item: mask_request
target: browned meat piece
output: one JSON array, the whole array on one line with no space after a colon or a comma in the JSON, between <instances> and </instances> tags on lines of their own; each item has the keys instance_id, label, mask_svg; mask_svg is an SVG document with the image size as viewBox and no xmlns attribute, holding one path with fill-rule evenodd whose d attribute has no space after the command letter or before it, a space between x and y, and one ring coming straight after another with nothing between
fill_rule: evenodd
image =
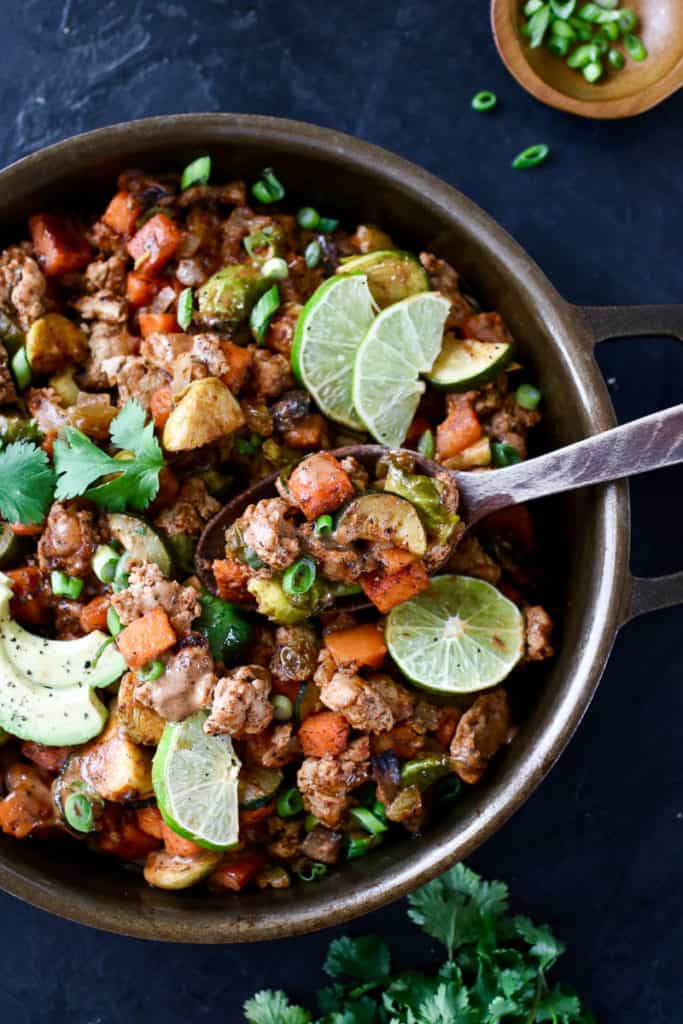
<instances>
[{"instance_id":1,"label":"browned meat piece","mask_svg":"<svg viewBox=\"0 0 683 1024\"><path fill-rule=\"evenodd\" d=\"M87 291L92 294L102 291L121 296L125 295L126 273L128 260L127 253L122 248L106 259L98 259L89 264L84 273L84 282Z\"/></svg>"},{"instance_id":2,"label":"browned meat piece","mask_svg":"<svg viewBox=\"0 0 683 1024\"><path fill-rule=\"evenodd\" d=\"M286 820L277 817L268 819L267 826L271 840L268 846L268 852L273 856L283 860L291 860L299 854L302 825L301 820Z\"/></svg>"},{"instance_id":3,"label":"browned meat piece","mask_svg":"<svg viewBox=\"0 0 683 1024\"><path fill-rule=\"evenodd\" d=\"M218 335L209 333L195 334L191 352L193 360L201 364L206 369L208 376L222 377L230 372L230 365L221 346L221 341Z\"/></svg>"},{"instance_id":4,"label":"browned meat piece","mask_svg":"<svg viewBox=\"0 0 683 1024\"><path fill-rule=\"evenodd\" d=\"M13 378L9 366L9 357L4 345L0 344L0 405L2 405L16 401L17 396Z\"/></svg>"},{"instance_id":5,"label":"browned meat piece","mask_svg":"<svg viewBox=\"0 0 683 1024\"><path fill-rule=\"evenodd\" d=\"M269 768L280 768L300 758L301 749L297 739L293 732L293 723L285 723L268 729L260 734L249 737L244 743L245 760L249 763Z\"/></svg>"},{"instance_id":6,"label":"browned meat piece","mask_svg":"<svg viewBox=\"0 0 683 1024\"><path fill-rule=\"evenodd\" d=\"M438 728L443 716L444 708L434 704L423 698L419 698L416 703L412 718L411 723L416 732L420 733L433 732Z\"/></svg>"},{"instance_id":7,"label":"browned meat piece","mask_svg":"<svg viewBox=\"0 0 683 1024\"><path fill-rule=\"evenodd\" d=\"M32 256L29 242L18 246L11 246L0 254L0 308L10 319L15 320L23 330L28 330L32 323L46 313L46 281L36 261Z\"/></svg>"},{"instance_id":8,"label":"browned meat piece","mask_svg":"<svg viewBox=\"0 0 683 1024\"><path fill-rule=\"evenodd\" d=\"M293 563L300 553L301 545L294 525L291 520L286 518L289 507L282 498L262 499L257 504L248 506L236 524L242 536L245 546L250 547L265 564L276 570L283 570Z\"/></svg>"},{"instance_id":9,"label":"browned meat piece","mask_svg":"<svg viewBox=\"0 0 683 1024\"><path fill-rule=\"evenodd\" d=\"M166 333L154 332L141 341L140 354L148 366L166 371L170 375L173 371L173 364L180 356L191 352L193 344L193 339L191 335L183 333Z\"/></svg>"},{"instance_id":10,"label":"browned meat piece","mask_svg":"<svg viewBox=\"0 0 683 1024\"><path fill-rule=\"evenodd\" d=\"M310 627L303 625L277 627L275 638L275 646L270 663L270 669L273 676L282 682L304 682L311 678L315 672L320 646L315 631Z\"/></svg>"},{"instance_id":11,"label":"browned meat piece","mask_svg":"<svg viewBox=\"0 0 683 1024\"><path fill-rule=\"evenodd\" d=\"M253 360L251 370L251 377L253 389L258 397L269 398L277 398L288 389L293 387L295 382L291 372L289 359L280 354L271 352L264 348L258 348L253 351Z\"/></svg>"},{"instance_id":12,"label":"browned meat piece","mask_svg":"<svg viewBox=\"0 0 683 1024\"><path fill-rule=\"evenodd\" d=\"M258 434L262 437L269 437L273 434L274 426L272 413L263 399L248 398L240 399L240 406L245 419L245 425L248 430Z\"/></svg>"},{"instance_id":13,"label":"browned meat piece","mask_svg":"<svg viewBox=\"0 0 683 1024\"><path fill-rule=\"evenodd\" d=\"M305 809L312 814L324 825L331 829L336 829L351 802L349 794L355 788L367 781L370 773L369 751L369 742L367 737L361 737L350 745L340 758L329 756L322 758L307 757L302 763L297 774L297 783L303 797Z\"/></svg>"},{"instance_id":14,"label":"browned meat piece","mask_svg":"<svg viewBox=\"0 0 683 1024\"><path fill-rule=\"evenodd\" d=\"M99 321L111 324L121 324L125 322L127 315L127 302L125 298L118 296L107 290L100 290L93 294L83 296L70 303L79 313L83 319Z\"/></svg>"},{"instance_id":15,"label":"browned meat piece","mask_svg":"<svg viewBox=\"0 0 683 1024\"><path fill-rule=\"evenodd\" d=\"M362 493L367 490L369 482L369 473L355 457L347 456L340 461L341 467L348 475L357 493Z\"/></svg>"},{"instance_id":16,"label":"browned meat piece","mask_svg":"<svg viewBox=\"0 0 683 1024\"><path fill-rule=\"evenodd\" d=\"M246 205L241 205L232 210L228 218L221 223L222 240L221 247L221 254L224 261L231 262L238 260L242 252L242 241L248 235L272 226L274 222L271 217L257 214Z\"/></svg>"},{"instance_id":17,"label":"browned meat piece","mask_svg":"<svg viewBox=\"0 0 683 1024\"><path fill-rule=\"evenodd\" d=\"M67 421L67 416L57 392L52 388L43 388L39 389L29 389L24 396L30 414L47 438L54 438Z\"/></svg>"},{"instance_id":18,"label":"browned meat piece","mask_svg":"<svg viewBox=\"0 0 683 1024\"><path fill-rule=\"evenodd\" d=\"M342 833L330 830L318 824L305 838L300 847L301 853L312 860L330 865L334 865L339 859L343 837Z\"/></svg>"},{"instance_id":19,"label":"browned meat piece","mask_svg":"<svg viewBox=\"0 0 683 1024\"><path fill-rule=\"evenodd\" d=\"M363 678L350 670L339 669L327 681L323 672L316 673L315 680L320 687L321 702L327 707L343 715L353 728L374 733L389 731L397 724L409 718L413 709L413 698L411 694L387 675L376 673L369 674L368 678Z\"/></svg>"},{"instance_id":20,"label":"browned meat piece","mask_svg":"<svg viewBox=\"0 0 683 1024\"><path fill-rule=\"evenodd\" d=\"M133 351L134 340L129 333L125 323L108 323L104 321L96 321L92 324L88 340L90 355L82 379L84 387L105 388L110 386L110 380L103 368L104 361L116 357L126 357Z\"/></svg>"},{"instance_id":21,"label":"browned meat piece","mask_svg":"<svg viewBox=\"0 0 683 1024\"><path fill-rule=\"evenodd\" d=\"M508 385L508 378L506 373L502 373L493 381L484 385L479 390L467 392L467 397L475 411L480 418L490 417L495 412L502 408Z\"/></svg>"},{"instance_id":22,"label":"browned meat piece","mask_svg":"<svg viewBox=\"0 0 683 1024\"><path fill-rule=\"evenodd\" d=\"M238 180L222 185L212 185L204 184L193 186L180 193L176 201L177 206L183 208L198 202L212 202L243 207L246 202L246 187L244 182Z\"/></svg>"},{"instance_id":23,"label":"browned meat piece","mask_svg":"<svg viewBox=\"0 0 683 1024\"><path fill-rule=\"evenodd\" d=\"M506 692L498 689L483 694L476 699L474 703L463 715L459 721L450 748L450 753L454 763L456 773L465 782L471 784L477 783L483 776L490 762L501 746L509 742L515 734Z\"/></svg>"},{"instance_id":24,"label":"browned meat piece","mask_svg":"<svg viewBox=\"0 0 683 1024\"><path fill-rule=\"evenodd\" d=\"M118 388L118 405L123 406L129 399L133 398L137 400L143 408L147 409L153 392L168 384L169 380L168 375L159 369L149 369L143 359L137 356L114 356L103 361L101 365L109 386Z\"/></svg>"},{"instance_id":25,"label":"browned meat piece","mask_svg":"<svg viewBox=\"0 0 683 1024\"><path fill-rule=\"evenodd\" d=\"M71 576L85 577L90 570L90 563L98 541L92 513L73 505L56 502L52 506L42 535L38 544L38 553L40 568L45 572L60 570Z\"/></svg>"},{"instance_id":26,"label":"browned meat piece","mask_svg":"<svg viewBox=\"0 0 683 1024\"><path fill-rule=\"evenodd\" d=\"M269 700L270 690L270 675L267 670L257 665L247 665L231 670L218 680L213 697L211 713L204 725L204 731L210 734L229 734L236 738L243 738L247 735L261 733L269 726L273 718L273 707Z\"/></svg>"},{"instance_id":27,"label":"browned meat piece","mask_svg":"<svg viewBox=\"0 0 683 1024\"><path fill-rule=\"evenodd\" d=\"M264 338L265 346L273 352L280 354L289 360L291 355L297 321L302 309L301 305L296 302L285 302L274 314L270 322Z\"/></svg>"},{"instance_id":28,"label":"browned meat piece","mask_svg":"<svg viewBox=\"0 0 683 1024\"><path fill-rule=\"evenodd\" d=\"M338 544L329 538L316 535L314 522L304 523L299 532L305 548L318 564L320 574L330 580L349 584L356 582L362 574L376 570L378 562L371 550L358 550L349 545Z\"/></svg>"},{"instance_id":29,"label":"browned meat piece","mask_svg":"<svg viewBox=\"0 0 683 1024\"><path fill-rule=\"evenodd\" d=\"M502 570L498 564L485 550L478 539L474 535L470 534L464 537L455 548L447 564L447 571L479 578L496 585L500 579Z\"/></svg>"},{"instance_id":30,"label":"browned meat piece","mask_svg":"<svg viewBox=\"0 0 683 1024\"><path fill-rule=\"evenodd\" d=\"M159 176L155 177L137 169L123 171L118 177L117 182L119 191L131 192L137 201L146 209L155 206L169 206L175 202L177 190L177 183L171 177Z\"/></svg>"},{"instance_id":31,"label":"browned meat piece","mask_svg":"<svg viewBox=\"0 0 683 1024\"><path fill-rule=\"evenodd\" d=\"M182 642L180 648L166 659L164 672L158 679L145 682L138 682L134 694L135 701L147 706L168 721L181 721L197 711L211 707L212 695L216 681L213 659L205 641L197 635L192 635Z\"/></svg>"},{"instance_id":32,"label":"browned meat piece","mask_svg":"<svg viewBox=\"0 0 683 1024\"><path fill-rule=\"evenodd\" d=\"M471 306L464 297L460 289L459 275L449 263L429 253L423 252L420 256L420 260L429 277L431 288L439 292L451 302L451 308L444 329L461 328L473 311Z\"/></svg>"},{"instance_id":33,"label":"browned meat piece","mask_svg":"<svg viewBox=\"0 0 683 1024\"><path fill-rule=\"evenodd\" d=\"M53 747L30 741L26 741L21 744L21 755L31 761L39 767L50 772L60 772L72 748L67 746Z\"/></svg>"},{"instance_id":34,"label":"browned meat piece","mask_svg":"<svg viewBox=\"0 0 683 1024\"><path fill-rule=\"evenodd\" d=\"M494 312L473 314L467 319L463 327L466 337L473 338L486 342L511 343L512 339L500 315Z\"/></svg>"},{"instance_id":35,"label":"browned meat piece","mask_svg":"<svg viewBox=\"0 0 683 1024\"><path fill-rule=\"evenodd\" d=\"M537 661L546 659L554 655L554 650L551 641L553 622L546 610L540 605L524 605L522 610L524 616L526 632L526 645L524 661Z\"/></svg>"},{"instance_id":36,"label":"browned meat piece","mask_svg":"<svg viewBox=\"0 0 683 1024\"><path fill-rule=\"evenodd\" d=\"M54 623L57 638L61 640L68 640L75 639L84 635L80 617L83 603L73 600L61 598L56 602Z\"/></svg>"},{"instance_id":37,"label":"browned meat piece","mask_svg":"<svg viewBox=\"0 0 683 1024\"><path fill-rule=\"evenodd\" d=\"M52 799L50 784L50 776L36 766L17 762L8 769L6 776L7 795L0 803L0 827L4 833L21 840L29 835L38 833L57 824L55 808Z\"/></svg>"},{"instance_id":38,"label":"browned meat piece","mask_svg":"<svg viewBox=\"0 0 683 1024\"><path fill-rule=\"evenodd\" d=\"M205 260L199 257L187 257L179 260L176 272L176 276L179 282L185 286L196 287L201 285L210 277L210 272L207 267Z\"/></svg>"},{"instance_id":39,"label":"browned meat piece","mask_svg":"<svg viewBox=\"0 0 683 1024\"><path fill-rule=\"evenodd\" d=\"M203 481L198 478L189 478L183 482L176 499L170 507L162 511L155 519L155 525L165 530L169 535L186 534L193 535L199 533L208 521L220 508L220 503L209 494Z\"/></svg>"},{"instance_id":40,"label":"browned meat piece","mask_svg":"<svg viewBox=\"0 0 683 1024\"><path fill-rule=\"evenodd\" d=\"M178 636L182 637L190 632L192 621L200 615L200 608L196 591L191 587L185 587L175 581L167 579L155 563L150 562L131 566L127 588L112 595L112 604L125 626L157 607L161 607L167 612L172 626Z\"/></svg>"},{"instance_id":41,"label":"browned meat piece","mask_svg":"<svg viewBox=\"0 0 683 1024\"><path fill-rule=\"evenodd\" d=\"M526 458L527 452L526 434L529 429L537 424L541 418L541 413L537 410L527 410L518 405L513 394L505 396L500 411L496 412L485 426L486 431L498 440L506 443L517 449L522 458Z\"/></svg>"}]
</instances>

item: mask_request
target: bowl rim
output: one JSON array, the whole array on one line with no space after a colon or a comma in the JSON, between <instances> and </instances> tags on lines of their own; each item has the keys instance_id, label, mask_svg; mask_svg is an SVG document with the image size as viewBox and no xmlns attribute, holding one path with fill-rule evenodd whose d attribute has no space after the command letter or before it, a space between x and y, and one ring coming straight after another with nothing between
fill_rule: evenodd
<instances>
[{"instance_id":1,"label":"bowl rim","mask_svg":"<svg viewBox=\"0 0 683 1024\"><path fill-rule=\"evenodd\" d=\"M354 885L352 871L342 894L311 886L290 904L279 903L277 892L244 904L227 904L220 914L195 902L190 910L159 905L152 889L143 904L109 899L85 886L76 896L59 882L49 883L0 860L0 889L42 909L103 930L140 938L193 943L232 943L287 937L341 923L376 909L421 885L469 854L500 827L524 803L561 754L592 701L622 618L623 593L628 573L629 505L627 484L620 482L596 489L594 509L601 572L593 600L593 613L573 677L526 759L497 783L492 798L466 829L456 827L441 839L427 836L401 861L366 871L360 885ZM616 424L608 391L593 355L592 340L577 310L564 300L525 250L485 212L457 190L411 162L384 149L335 130L293 120L237 113L163 115L110 125L63 140L23 157L0 172L0 184L9 194L29 174L37 188L58 181L88 160L119 156L121 144L135 136L138 144L130 149L142 154L160 144L210 145L210 138L225 143L270 142L305 158L306 154L343 163L352 172L364 172L415 195L444 221L480 233L491 256L503 260L555 337L561 338L571 362L567 361L577 399L593 434Z\"/></svg>"}]
</instances>

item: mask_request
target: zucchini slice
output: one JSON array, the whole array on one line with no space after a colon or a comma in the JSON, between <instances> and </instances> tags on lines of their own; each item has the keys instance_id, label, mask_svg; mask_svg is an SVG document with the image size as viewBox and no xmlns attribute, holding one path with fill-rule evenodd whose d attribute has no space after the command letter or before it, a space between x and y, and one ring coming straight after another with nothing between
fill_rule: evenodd
<instances>
[{"instance_id":1,"label":"zucchini slice","mask_svg":"<svg viewBox=\"0 0 683 1024\"><path fill-rule=\"evenodd\" d=\"M408 500L392 494L378 493L367 493L350 502L340 516L333 537L334 541L340 544L347 544L357 540L388 542L395 546L405 549L420 557L425 553L427 546L426 533L416 509Z\"/></svg>"},{"instance_id":2,"label":"zucchini slice","mask_svg":"<svg viewBox=\"0 0 683 1024\"><path fill-rule=\"evenodd\" d=\"M436 388L447 391L465 391L490 381L503 371L511 360L513 348L512 344L501 342L485 342L474 339L459 339L446 335L441 351L430 372L425 375L430 384Z\"/></svg>"},{"instance_id":3,"label":"zucchini slice","mask_svg":"<svg viewBox=\"0 0 683 1024\"><path fill-rule=\"evenodd\" d=\"M350 274L361 273L366 275L370 291L378 306L384 308L412 295L431 290L428 275L417 258L408 252L396 250L380 250L349 258L337 268L337 274Z\"/></svg>"},{"instance_id":4,"label":"zucchini slice","mask_svg":"<svg viewBox=\"0 0 683 1024\"><path fill-rule=\"evenodd\" d=\"M280 770L257 767L242 767L239 774L238 785L238 799L240 810L254 810L267 804L273 799L283 780L283 774Z\"/></svg>"},{"instance_id":5,"label":"zucchini slice","mask_svg":"<svg viewBox=\"0 0 683 1024\"><path fill-rule=\"evenodd\" d=\"M171 557L159 534L142 519L131 515L119 513L110 513L107 517L108 527L113 538L118 541L130 556L128 561L137 563L152 562L156 563L164 575L170 576L172 571L172 562Z\"/></svg>"}]
</instances>

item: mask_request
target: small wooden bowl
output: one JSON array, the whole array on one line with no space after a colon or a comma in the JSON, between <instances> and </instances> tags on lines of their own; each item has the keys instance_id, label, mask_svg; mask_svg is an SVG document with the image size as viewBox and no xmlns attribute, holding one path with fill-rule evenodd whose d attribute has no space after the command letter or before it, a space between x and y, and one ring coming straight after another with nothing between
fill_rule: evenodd
<instances>
[{"instance_id":1,"label":"small wooden bowl","mask_svg":"<svg viewBox=\"0 0 683 1024\"><path fill-rule=\"evenodd\" d=\"M628 6L636 11L639 17L638 33L647 47L648 57L644 62L635 62L627 56L626 67L621 71L608 73L600 83L589 84L580 72L569 68L564 60L552 54L543 46L533 50L519 32L522 17L520 0L491 0L491 17L494 36L499 53L509 71L528 92L547 105L581 116L597 119L614 119L634 116L654 107L683 86L683 0L628 0Z\"/></svg>"}]
</instances>

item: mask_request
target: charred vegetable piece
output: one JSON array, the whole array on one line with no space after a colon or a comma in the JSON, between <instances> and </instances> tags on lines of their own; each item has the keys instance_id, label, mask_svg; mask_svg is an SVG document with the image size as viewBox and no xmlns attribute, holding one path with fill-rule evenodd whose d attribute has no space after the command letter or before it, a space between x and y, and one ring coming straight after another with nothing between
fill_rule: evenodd
<instances>
[{"instance_id":1,"label":"charred vegetable piece","mask_svg":"<svg viewBox=\"0 0 683 1024\"><path fill-rule=\"evenodd\" d=\"M276 577L268 578L261 578L253 577L247 582L248 589L257 602L258 612L276 623L283 625L292 625L306 620L311 613L311 602L303 602L299 607L290 601L283 588L281 580ZM304 598L315 592L312 588Z\"/></svg>"},{"instance_id":2,"label":"charred vegetable piece","mask_svg":"<svg viewBox=\"0 0 683 1024\"><path fill-rule=\"evenodd\" d=\"M8 317L5 313L0 312L0 340L5 347L10 356L14 355L24 344L25 340L25 335L15 322Z\"/></svg>"},{"instance_id":3,"label":"charred vegetable piece","mask_svg":"<svg viewBox=\"0 0 683 1024\"><path fill-rule=\"evenodd\" d=\"M151 756L139 747L128 734L117 714L112 714L102 734L69 759L69 775L77 773L100 799L117 802L145 799L153 795L151 772Z\"/></svg>"},{"instance_id":4,"label":"charred vegetable piece","mask_svg":"<svg viewBox=\"0 0 683 1024\"><path fill-rule=\"evenodd\" d=\"M51 313L33 322L26 337L26 353L31 368L39 373L49 373L64 369L69 363L84 363L88 353L88 344L85 334L72 322L60 314Z\"/></svg>"},{"instance_id":5,"label":"charred vegetable piece","mask_svg":"<svg viewBox=\"0 0 683 1024\"><path fill-rule=\"evenodd\" d=\"M221 852L206 849L191 856L182 856L171 854L164 850L157 850L149 854L144 869L145 880L154 887L170 890L178 890L191 887L209 875L218 864L222 856Z\"/></svg>"},{"instance_id":6,"label":"charred vegetable piece","mask_svg":"<svg viewBox=\"0 0 683 1024\"><path fill-rule=\"evenodd\" d=\"M401 782L403 786L417 786L422 792L444 777L452 772L451 760L446 754L428 756L408 761L403 764L401 771Z\"/></svg>"},{"instance_id":7,"label":"charred vegetable piece","mask_svg":"<svg viewBox=\"0 0 683 1024\"><path fill-rule=\"evenodd\" d=\"M151 562L155 563L166 576L170 576L172 569L171 557L158 533L141 518L121 513L109 513L106 518L107 526L112 537L121 544L123 548L130 556L128 560L129 564Z\"/></svg>"},{"instance_id":8,"label":"charred vegetable piece","mask_svg":"<svg viewBox=\"0 0 683 1024\"><path fill-rule=\"evenodd\" d=\"M342 512L335 531L334 538L337 543L346 544L359 540L389 544L406 550L420 557L426 552L427 540L424 528L416 509L410 501L392 494L369 493L353 500Z\"/></svg>"},{"instance_id":9,"label":"charred vegetable piece","mask_svg":"<svg viewBox=\"0 0 683 1024\"><path fill-rule=\"evenodd\" d=\"M448 543L460 521L460 517L455 513L449 511L445 504L446 486L441 480L424 475L408 473L391 463L384 481L384 489L410 502L417 511L428 533L440 544Z\"/></svg>"},{"instance_id":10,"label":"charred vegetable piece","mask_svg":"<svg viewBox=\"0 0 683 1024\"><path fill-rule=\"evenodd\" d=\"M245 418L239 404L227 386L216 377L207 377L193 382L182 394L178 403L170 414L163 431L163 445L169 451L184 451L198 448L218 440L232 433L245 424Z\"/></svg>"},{"instance_id":11,"label":"charred vegetable piece","mask_svg":"<svg viewBox=\"0 0 683 1024\"><path fill-rule=\"evenodd\" d=\"M360 273L366 275L370 291L377 305L382 308L415 294L430 290L429 278L425 270L417 258L409 253L397 250L379 250L351 257L337 268L337 274L347 274Z\"/></svg>"},{"instance_id":12,"label":"charred vegetable piece","mask_svg":"<svg viewBox=\"0 0 683 1024\"><path fill-rule=\"evenodd\" d=\"M208 318L231 325L238 324L246 320L261 295L271 287L271 282L261 274L260 270L247 264L236 264L225 267L218 271L198 289L196 295L199 312Z\"/></svg>"},{"instance_id":13,"label":"charred vegetable piece","mask_svg":"<svg viewBox=\"0 0 683 1024\"><path fill-rule=\"evenodd\" d=\"M241 768L238 781L238 795L239 807L244 810L254 810L264 806L272 800L283 782L283 774L280 770L248 766Z\"/></svg>"},{"instance_id":14,"label":"charred vegetable piece","mask_svg":"<svg viewBox=\"0 0 683 1024\"><path fill-rule=\"evenodd\" d=\"M193 622L193 626L206 637L214 658L226 662L232 660L248 640L251 630L249 623L237 606L212 595L205 591L199 596L201 616Z\"/></svg>"}]
</instances>

